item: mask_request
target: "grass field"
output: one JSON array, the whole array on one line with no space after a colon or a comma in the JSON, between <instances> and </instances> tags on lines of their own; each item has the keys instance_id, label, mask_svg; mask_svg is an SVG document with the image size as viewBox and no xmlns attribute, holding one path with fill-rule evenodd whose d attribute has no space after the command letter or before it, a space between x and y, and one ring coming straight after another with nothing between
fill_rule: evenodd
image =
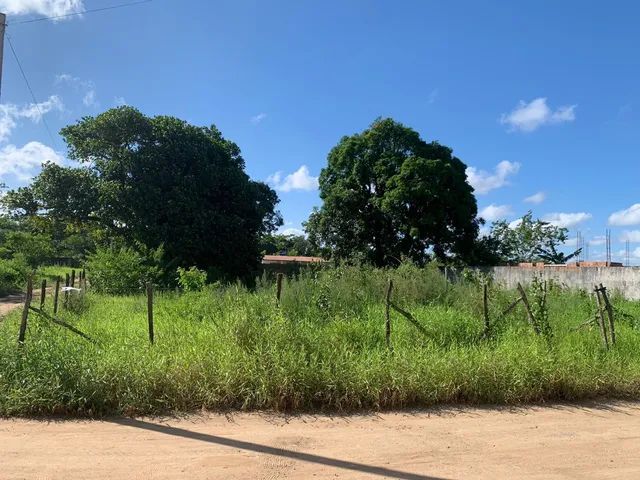
<instances>
[{"instance_id":1,"label":"grass field","mask_svg":"<svg viewBox=\"0 0 640 480\"><path fill-rule=\"evenodd\" d=\"M609 351L602 348L597 329L574 329L595 312L592 299L583 293L551 288L548 298L549 318L554 335L548 339L534 334L520 305L503 319L498 316L517 294L490 288L491 338L483 339L482 288L474 281L448 285L437 270L405 267L392 271L350 268L311 273L285 283L280 307L275 303L275 285L263 281L253 293L237 285L194 293L156 293L155 309L155 345L148 342L145 296L110 297L89 293L81 300L76 297L61 317L98 341L95 345L31 313L25 345L17 346L20 311L15 311L0 323L0 415L71 413L85 415L162 413L208 409L344 410L396 408L451 403L509 404L555 400L575 400L599 396L637 398L640 393L640 331L631 317L617 316L618 345ZM395 279L394 301L411 312L426 330L426 336L397 314L392 315L392 353L385 345L384 291L388 277ZM640 303L613 298L614 305L631 316L640 317Z\"/></svg>"},{"instance_id":2,"label":"grass field","mask_svg":"<svg viewBox=\"0 0 640 480\"><path fill-rule=\"evenodd\" d=\"M52 265L50 266L44 266L39 268L36 272L36 276L37 280L46 279L49 285L53 285L57 277L61 277L62 282L64 285L65 274L71 274L71 267L61 266L56 266ZM79 272L83 269L79 268L75 268L77 274Z\"/></svg>"}]
</instances>

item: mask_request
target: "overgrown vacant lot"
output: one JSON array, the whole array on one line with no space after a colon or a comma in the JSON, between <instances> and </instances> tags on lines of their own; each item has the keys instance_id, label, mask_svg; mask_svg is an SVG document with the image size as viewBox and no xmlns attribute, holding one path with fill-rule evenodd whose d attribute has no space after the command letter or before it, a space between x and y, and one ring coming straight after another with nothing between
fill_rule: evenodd
<instances>
[{"instance_id":1,"label":"overgrown vacant lot","mask_svg":"<svg viewBox=\"0 0 640 480\"><path fill-rule=\"evenodd\" d=\"M94 344L32 313L24 346L17 343L20 311L15 311L0 324L0 415L69 413L101 415L111 413L139 414L206 409L350 410L427 406L442 403L509 403L583 399L598 396L638 398L640 391L640 333L633 318L640 316L640 304L615 298L618 345L606 352L595 328L574 329L595 313L594 301L587 294L551 287L547 301L552 337L535 336L521 305L503 318L500 314L518 294L491 287L489 294L492 325L490 339L483 338L482 286L473 281L449 286L435 269L402 268L388 271L352 267L307 274L284 285L281 306L276 304L274 284L262 282L253 293L235 285L192 293L157 293L155 300L155 345L148 344L145 296L112 297L89 293L82 300L77 298L59 316L98 341ZM394 278L394 302L412 313L426 330L426 335L397 314L392 313L392 352L386 347L384 297L387 279Z\"/></svg>"}]
</instances>

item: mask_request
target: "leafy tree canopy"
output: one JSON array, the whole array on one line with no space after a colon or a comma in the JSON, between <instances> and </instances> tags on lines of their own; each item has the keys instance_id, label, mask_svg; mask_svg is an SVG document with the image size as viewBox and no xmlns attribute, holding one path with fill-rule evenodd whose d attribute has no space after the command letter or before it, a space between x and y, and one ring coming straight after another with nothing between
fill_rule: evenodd
<instances>
[{"instance_id":1,"label":"leafy tree canopy","mask_svg":"<svg viewBox=\"0 0 640 480\"><path fill-rule=\"evenodd\" d=\"M322 252L303 235L287 234L270 234L263 237L260 244L262 253L269 255L281 254L291 256L319 256Z\"/></svg>"},{"instance_id":2,"label":"leafy tree canopy","mask_svg":"<svg viewBox=\"0 0 640 480\"><path fill-rule=\"evenodd\" d=\"M534 262L541 261L554 264L563 264L580 254L580 249L568 255L557 250L568 238L566 228L556 226L538 219L534 220L532 212L530 211L517 222L511 224L504 220L497 221L493 223L489 234L484 241L494 258L495 263L512 264L523 262Z\"/></svg>"},{"instance_id":3,"label":"leafy tree canopy","mask_svg":"<svg viewBox=\"0 0 640 480\"><path fill-rule=\"evenodd\" d=\"M329 153L327 167L322 170L319 181L322 207L313 212L305 226L312 242L331 249L337 258L360 258L380 266L397 263L405 256L420 264L435 256L440 259L453 257L463 259L472 254L478 230L477 207L472 187L467 183L465 164L453 155L451 149L436 142L428 143L422 140L417 132L391 119L378 119L363 133L344 137Z\"/></svg>"},{"instance_id":4,"label":"leafy tree canopy","mask_svg":"<svg viewBox=\"0 0 640 480\"><path fill-rule=\"evenodd\" d=\"M276 193L264 183L252 181L244 171L245 164L237 145L223 137L216 127L196 127L176 118L165 116L148 117L132 107L125 106L109 110L95 117L86 117L75 124L65 127L61 132L69 148L69 157L81 163L80 169L47 165L31 186L7 193L5 204L15 217L30 217L35 222L63 225L65 229L78 229L78 225L94 225L99 231L98 239L121 239L125 246L143 245L151 249L163 248L166 260L175 271L176 266L196 266L206 269L215 276L229 278L246 276L257 266L260 257L259 238L283 223L275 207L278 201Z\"/></svg>"}]
</instances>

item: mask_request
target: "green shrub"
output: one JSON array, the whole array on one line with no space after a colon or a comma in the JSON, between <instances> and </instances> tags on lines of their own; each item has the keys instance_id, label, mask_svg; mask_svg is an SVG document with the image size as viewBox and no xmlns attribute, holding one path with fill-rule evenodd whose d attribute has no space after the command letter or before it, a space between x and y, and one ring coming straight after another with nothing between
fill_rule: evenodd
<instances>
[{"instance_id":1,"label":"green shrub","mask_svg":"<svg viewBox=\"0 0 640 480\"><path fill-rule=\"evenodd\" d=\"M0 259L0 296L23 288L29 271L29 266L22 256L19 255L14 258L8 260L4 259Z\"/></svg>"},{"instance_id":2,"label":"green shrub","mask_svg":"<svg viewBox=\"0 0 640 480\"><path fill-rule=\"evenodd\" d=\"M207 274L205 271L201 270L194 266L187 269L178 266L177 272L178 274L177 280L180 287L186 291L201 291L205 286L207 278Z\"/></svg>"},{"instance_id":3,"label":"green shrub","mask_svg":"<svg viewBox=\"0 0 640 480\"><path fill-rule=\"evenodd\" d=\"M98 292L119 295L141 291L147 282L156 282L161 275L162 271L159 265L162 254L161 249L151 251L146 255L130 247L110 248L98 248L96 252L87 258L87 267L90 284L93 289Z\"/></svg>"}]
</instances>

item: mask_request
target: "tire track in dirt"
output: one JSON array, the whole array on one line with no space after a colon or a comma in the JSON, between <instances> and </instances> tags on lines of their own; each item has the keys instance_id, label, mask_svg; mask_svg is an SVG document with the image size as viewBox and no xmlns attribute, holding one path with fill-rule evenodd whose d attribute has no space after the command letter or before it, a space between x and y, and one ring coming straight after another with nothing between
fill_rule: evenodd
<instances>
[{"instance_id":1,"label":"tire track in dirt","mask_svg":"<svg viewBox=\"0 0 640 480\"><path fill-rule=\"evenodd\" d=\"M270 455L266 454L263 463L263 470L260 480L275 480L289 478L295 468L296 463L293 459L280 456ZM281 436L274 439L273 447L284 449L295 453L312 451L314 442L310 437L300 436Z\"/></svg>"}]
</instances>

